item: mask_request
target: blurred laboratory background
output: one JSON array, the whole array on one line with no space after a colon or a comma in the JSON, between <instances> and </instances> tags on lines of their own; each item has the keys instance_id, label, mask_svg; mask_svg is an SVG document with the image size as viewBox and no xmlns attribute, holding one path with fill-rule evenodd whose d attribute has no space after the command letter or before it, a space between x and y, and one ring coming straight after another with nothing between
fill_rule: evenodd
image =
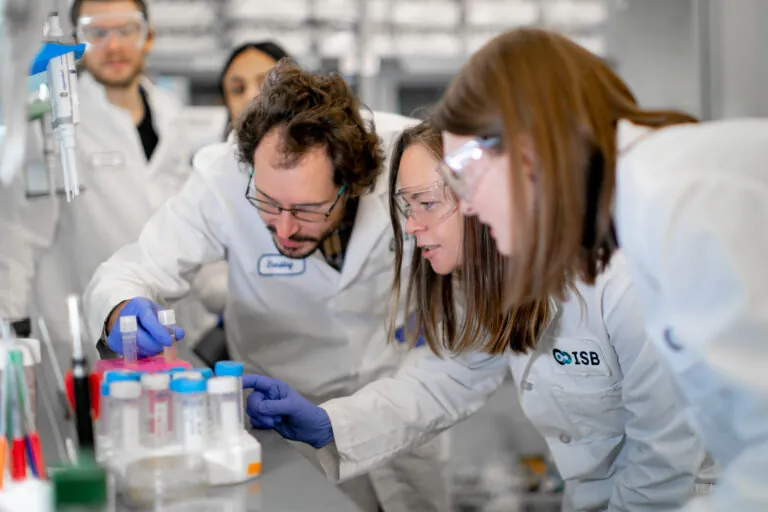
<instances>
[{"instance_id":1,"label":"blurred laboratory background","mask_svg":"<svg viewBox=\"0 0 768 512\"><path fill-rule=\"evenodd\" d=\"M703 119L768 115L768 59L763 55L768 47L768 0L227 0L149 0L150 20L156 34L145 72L158 85L174 91L186 105L187 124L201 141L215 139L221 134L227 118L218 90L219 73L231 49L247 41L271 40L283 46L305 69L339 72L348 80L364 103L373 109L408 115L435 102L466 58L493 36L513 26L534 25L559 30L607 60L628 81L644 107L680 107ZM505 500L527 496L532 510L558 510L558 482L547 457L546 445L524 417L512 385L504 386L482 411L452 430L453 488L456 510L513 510Z\"/></svg>"},{"instance_id":2,"label":"blurred laboratory background","mask_svg":"<svg viewBox=\"0 0 768 512\"><path fill-rule=\"evenodd\" d=\"M217 90L218 75L230 50L243 42L270 39L280 44L307 69L340 72L348 79L364 102L373 109L408 114L435 101L466 57L496 34L513 26L536 25L559 30L608 60L630 83L641 102L648 107L679 107L704 119L768 114L768 62L762 54L768 46L768 2L761 0L279 0L150 0L150 18L156 34L146 73L158 84L173 90L188 106L189 123L204 132L210 125L223 126L226 117Z\"/></svg>"}]
</instances>

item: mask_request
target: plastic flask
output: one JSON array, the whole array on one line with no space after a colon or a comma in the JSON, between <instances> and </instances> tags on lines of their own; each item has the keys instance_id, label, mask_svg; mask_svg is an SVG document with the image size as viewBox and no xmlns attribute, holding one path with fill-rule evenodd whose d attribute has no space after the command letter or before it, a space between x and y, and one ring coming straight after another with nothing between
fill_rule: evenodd
<instances>
[{"instance_id":1,"label":"plastic flask","mask_svg":"<svg viewBox=\"0 0 768 512\"><path fill-rule=\"evenodd\" d=\"M141 383L143 390L141 401L141 414L142 436L141 440L143 445L150 448L160 448L166 445L170 438L172 427L171 421L172 415L172 404L170 386L170 374L158 373L156 374L146 374L141 377Z\"/></svg>"},{"instance_id":2,"label":"plastic flask","mask_svg":"<svg viewBox=\"0 0 768 512\"><path fill-rule=\"evenodd\" d=\"M201 378L196 380L182 378L173 380L170 385L174 401L174 425L177 439L187 454L203 451L208 441L208 423L206 381Z\"/></svg>"},{"instance_id":3,"label":"plastic flask","mask_svg":"<svg viewBox=\"0 0 768 512\"><path fill-rule=\"evenodd\" d=\"M174 329L176 321L175 316L175 311L171 309L163 310L158 312L158 319L161 324L167 328L171 339L171 345L164 347L163 355L166 362L176 361L177 357L177 349L175 335L175 329Z\"/></svg>"}]
</instances>

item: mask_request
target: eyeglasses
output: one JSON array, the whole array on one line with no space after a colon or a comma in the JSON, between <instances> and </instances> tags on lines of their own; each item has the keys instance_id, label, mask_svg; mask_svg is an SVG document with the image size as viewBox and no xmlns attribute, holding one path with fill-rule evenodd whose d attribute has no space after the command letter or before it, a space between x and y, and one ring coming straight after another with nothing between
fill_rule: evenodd
<instances>
[{"instance_id":1,"label":"eyeglasses","mask_svg":"<svg viewBox=\"0 0 768 512\"><path fill-rule=\"evenodd\" d=\"M109 13L92 16L81 16L77 23L77 35L79 40L93 47L103 47L107 45L112 35L120 45L131 46L141 48L146 43L148 35L148 24L142 13L135 11L125 12Z\"/></svg>"},{"instance_id":2,"label":"eyeglasses","mask_svg":"<svg viewBox=\"0 0 768 512\"><path fill-rule=\"evenodd\" d=\"M467 198L471 195L478 180L483 175L482 168L478 164L487 154L491 150L501 147L501 138L494 137L492 138L477 138L468 142L450 154L444 157L443 161L438 164L440 174L444 177L448 186L461 198Z\"/></svg>"},{"instance_id":3,"label":"eyeglasses","mask_svg":"<svg viewBox=\"0 0 768 512\"><path fill-rule=\"evenodd\" d=\"M280 215L283 211L288 212L299 221L311 223L319 223L326 222L339 202L346 188L346 184L341 186L333 203L328 210L324 212L314 211L296 207L290 208L285 208L272 201L255 197L255 193L264 194L257 189L253 183L253 171L251 171L245 194L246 199L257 209L262 212L271 215Z\"/></svg>"},{"instance_id":4,"label":"eyeglasses","mask_svg":"<svg viewBox=\"0 0 768 512\"><path fill-rule=\"evenodd\" d=\"M424 186L402 188L393 195L397 208L404 217L412 219L425 226L432 226L443 220L456 211L457 205L455 200L448 190L445 182L441 180Z\"/></svg>"}]
</instances>

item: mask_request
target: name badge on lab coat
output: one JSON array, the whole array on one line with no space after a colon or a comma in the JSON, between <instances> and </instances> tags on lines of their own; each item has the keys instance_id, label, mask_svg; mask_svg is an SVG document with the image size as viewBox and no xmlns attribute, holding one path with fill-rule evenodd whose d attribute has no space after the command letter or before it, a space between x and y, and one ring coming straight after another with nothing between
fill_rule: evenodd
<instances>
[{"instance_id":1,"label":"name badge on lab coat","mask_svg":"<svg viewBox=\"0 0 768 512\"><path fill-rule=\"evenodd\" d=\"M554 373L569 375L588 375L611 376L611 370L599 346L595 341L586 339L574 339L558 338L555 343L550 355L554 361Z\"/></svg>"},{"instance_id":2,"label":"name badge on lab coat","mask_svg":"<svg viewBox=\"0 0 768 512\"><path fill-rule=\"evenodd\" d=\"M265 254L260 257L258 263L258 273L262 276L294 276L303 274L306 269L306 261L302 259L293 259L277 254Z\"/></svg>"},{"instance_id":3,"label":"name badge on lab coat","mask_svg":"<svg viewBox=\"0 0 768 512\"><path fill-rule=\"evenodd\" d=\"M116 151L112 151L110 152L102 152L92 153L90 156L90 162L94 170L120 170L125 168L125 156L122 152Z\"/></svg>"}]
</instances>

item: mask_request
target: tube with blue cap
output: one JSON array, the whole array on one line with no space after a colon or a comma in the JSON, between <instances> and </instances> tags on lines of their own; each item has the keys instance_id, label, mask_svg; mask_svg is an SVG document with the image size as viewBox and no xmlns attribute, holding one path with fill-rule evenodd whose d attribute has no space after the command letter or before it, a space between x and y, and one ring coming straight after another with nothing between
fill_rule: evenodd
<instances>
[{"instance_id":1,"label":"tube with blue cap","mask_svg":"<svg viewBox=\"0 0 768 512\"><path fill-rule=\"evenodd\" d=\"M214 367L214 372L217 377L234 377L238 379L239 401L241 410L244 410L245 405L243 393L242 379L244 372L244 367L243 363L234 361L218 361Z\"/></svg>"},{"instance_id":2,"label":"tube with blue cap","mask_svg":"<svg viewBox=\"0 0 768 512\"><path fill-rule=\"evenodd\" d=\"M99 420L97 426L97 452L99 461L104 461L108 458L111 449L110 436L110 425L115 426L120 419L116 416L116 411L110 410L110 387L112 383L124 381L139 381L141 376L139 372L127 370L109 370L104 374L100 389L100 411Z\"/></svg>"},{"instance_id":3,"label":"tube with blue cap","mask_svg":"<svg viewBox=\"0 0 768 512\"><path fill-rule=\"evenodd\" d=\"M174 426L178 440L187 454L203 451L208 443L208 418L206 384L206 379L193 380L182 378L170 381L170 388L173 395L174 405Z\"/></svg>"}]
</instances>

